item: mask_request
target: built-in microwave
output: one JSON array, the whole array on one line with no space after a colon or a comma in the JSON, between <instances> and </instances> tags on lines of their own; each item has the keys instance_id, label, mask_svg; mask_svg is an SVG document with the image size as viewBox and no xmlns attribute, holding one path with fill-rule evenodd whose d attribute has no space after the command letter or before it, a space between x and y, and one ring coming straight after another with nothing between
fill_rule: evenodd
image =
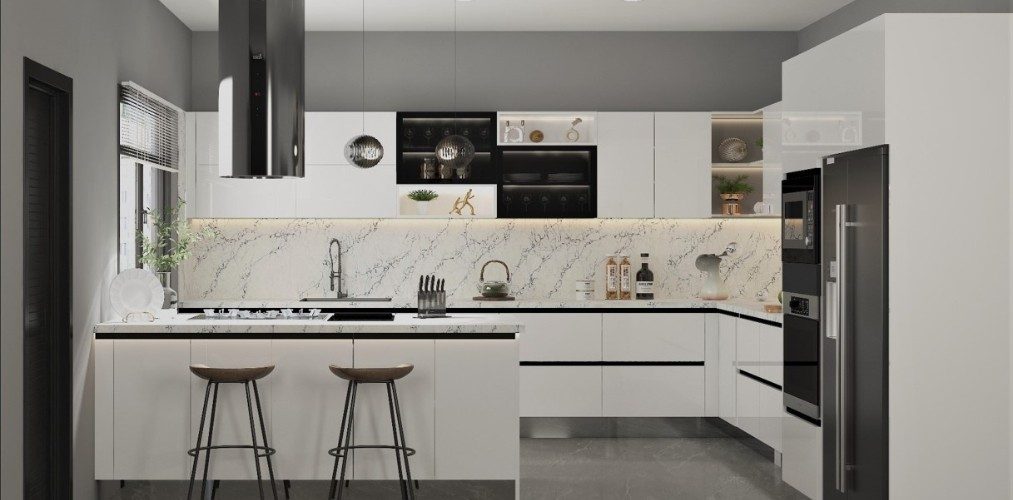
<instances>
[{"instance_id":1,"label":"built-in microwave","mask_svg":"<svg viewBox=\"0 0 1013 500\"><path fill-rule=\"evenodd\" d=\"M818 232L819 228L819 169L812 169L804 171L789 173L782 183L782 261L792 263L815 264L819 262Z\"/></svg>"}]
</instances>

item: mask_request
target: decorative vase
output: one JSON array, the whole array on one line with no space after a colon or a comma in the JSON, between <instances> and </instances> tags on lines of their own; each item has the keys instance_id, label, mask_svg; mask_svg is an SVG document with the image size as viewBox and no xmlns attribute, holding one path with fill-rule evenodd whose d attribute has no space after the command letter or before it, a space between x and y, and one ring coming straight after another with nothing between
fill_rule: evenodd
<instances>
[{"instance_id":1,"label":"decorative vase","mask_svg":"<svg viewBox=\"0 0 1013 500\"><path fill-rule=\"evenodd\" d=\"M438 171L439 179L444 180L448 180L453 178L454 172L454 168L450 165L440 161Z\"/></svg>"},{"instance_id":2,"label":"decorative vase","mask_svg":"<svg viewBox=\"0 0 1013 500\"><path fill-rule=\"evenodd\" d=\"M416 211L418 215L428 215L429 209L430 201L416 201Z\"/></svg>"},{"instance_id":3,"label":"decorative vase","mask_svg":"<svg viewBox=\"0 0 1013 500\"><path fill-rule=\"evenodd\" d=\"M699 295L701 299L708 300L724 300L728 298L728 293L724 282L720 276L720 269L721 257L711 254L699 256L696 261L696 267L701 271L707 273Z\"/></svg>"},{"instance_id":4,"label":"decorative vase","mask_svg":"<svg viewBox=\"0 0 1013 500\"><path fill-rule=\"evenodd\" d=\"M743 193L721 193L720 196L724 202L722 205L722 215L741 215L741 201L747 196Z\"/></svg>"},{"instance_id":5,"label":"decorative vase","mask_svg":"<svg viewBox=\"0 0 1013 500\"><path fill-rule=\"evenodd\" d=\"M170 285L170 272L155 272L163 288L164 299L163 300L162 309L176 309L178 306L178 294Z\"/></svg>"}]
</instances>

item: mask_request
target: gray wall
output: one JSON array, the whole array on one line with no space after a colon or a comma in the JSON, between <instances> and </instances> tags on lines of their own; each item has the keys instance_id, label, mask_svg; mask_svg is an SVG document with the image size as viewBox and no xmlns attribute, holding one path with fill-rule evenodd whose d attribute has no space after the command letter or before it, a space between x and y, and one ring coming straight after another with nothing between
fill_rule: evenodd
<instances>
[{"instance_id":1,"label":"gray wall","mask_svg":"<svg viewBox=\"0 0 1013 500\"><path fill-rule=\"evenodd\" d=\"M458 110L753 110L780 100L780 63L796 54L796 33L788 32L460 32L457 36L458 79ZM454 37L451 32L369 32L366 36L367 109L375 110L445 110L453 108ZM312 32L307 34L306 65L306 109L316 111L359 110L362 105L362 40L359 32ZM217 110L217 35L214 31L193 33L192 110L199 111Z\"/></svg>"},{"instance_id":2,"label":"gray wall","mask_svg":"<svg viewBox=\"0 0 1013 500\"><path fill-rule=\"evenodd\" d=\"M132 79L185 109L189 100L190 31L157 0L4 0L0 5L0 85L2 165L0 172L0 234L3 240L0 255L0 282L2 286L0 341L0 422L3 451L0 455L0 498L22 498L22 292L22 110L22 58L26 56L74 78L73 129L73 362L74 498L83 499L95 498L92 324L110 317L106 288L117 271L117 82Z\"/></svg>"},{"instance_id":3,"label":"gray wall","mask_svg":"<svg viewBox=\"0 0 1013 500\"><path fill-rule=\"evenodd\" d=\"M798 32L798 51L803 52L848 30L884 13L937 13L966 12L970 13L1013 12L1013 0L855 0L851 3L815 22Z\"/></svg>"}]
</instances>

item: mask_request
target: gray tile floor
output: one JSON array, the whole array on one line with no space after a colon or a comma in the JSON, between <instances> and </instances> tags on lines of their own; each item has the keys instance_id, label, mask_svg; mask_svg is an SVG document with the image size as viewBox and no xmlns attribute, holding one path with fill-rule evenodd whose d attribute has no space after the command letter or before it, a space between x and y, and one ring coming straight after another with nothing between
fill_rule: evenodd
<instances>
[{"instance_id":1,"label":"gray tile floor","mask_svg":"<svg viewBox=\"0 0 1013 500\"><path fill-rule=\"evenodd\" d=\"M526 500L611 499L805 499L803 495L780 481L780 470L771 462L734 437L705 437L701 438L609 438L521 439L521 498ZM513 499L510 484L451 482L424 482L418 499ZM186 482L129 482L122 490L117 482L106 481L100 484L100 498L109 500L130 499L185 498ZM383 481L354 481L343 497L350 500L399 498L396 483ZM255 482L223 482L217 496L218 500L257 498ZM292 499L327 497L327 482L292 482Z\"/></svg>"},{"instance_id":2,"label":"gray tile floor","mask_svg":"<svg viewBox=\"0 0 1013 500\"><path fill-rule=\"evenodd\" d=\"M526 500L561 499L800 499L807 498L781 481L779 468L735 438L633 438L523 439L521 447L521 498Z\"/></svg>"}]
</instances>

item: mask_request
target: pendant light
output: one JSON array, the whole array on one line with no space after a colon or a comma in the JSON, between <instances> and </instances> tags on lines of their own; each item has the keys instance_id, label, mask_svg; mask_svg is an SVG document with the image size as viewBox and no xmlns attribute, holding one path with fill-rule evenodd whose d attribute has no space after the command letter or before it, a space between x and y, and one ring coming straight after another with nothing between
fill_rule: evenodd
<instances>
[{"instance_id":1,"label":"pendant light","mask_svg":"<svg viewBox=\"0 0 1013 500\"><path fill-rule=\"evenodd\" d=\"M362 105L363 133L351 139L345 146L345 157L352 164L361 168L370 168L375 166L383 159L384 151L382 143L375 137L365 133L365 109L366 77L365 16L365 0L362 0Z\"/></svg>"},{"instance_id":2,"label":"pendant light","mask_svg":"<svg viewBox=\"0 0 1013 500\"><path fill-rule=\"evenodd\" d=\"M443 138L437 145L435 151L437 159L440 163L456 170L465 170L475 157L475 148L473 143L466 137L456 134ZM453 45L454 67L454 78L453 89L455 118L457 110L457 1L454 0L454 36Z\"/></svg>"}]
</instances>

